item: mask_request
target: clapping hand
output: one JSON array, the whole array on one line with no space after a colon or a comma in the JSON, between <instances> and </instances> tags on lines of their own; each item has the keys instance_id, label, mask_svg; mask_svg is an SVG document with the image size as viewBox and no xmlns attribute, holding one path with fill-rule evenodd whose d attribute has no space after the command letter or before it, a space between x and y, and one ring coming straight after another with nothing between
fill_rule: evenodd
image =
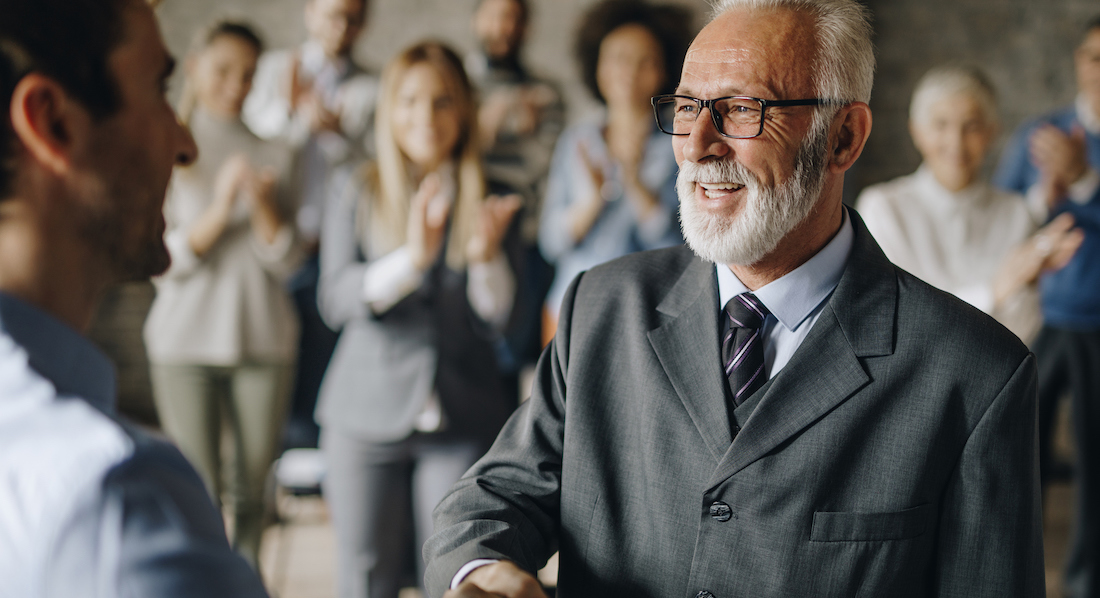
<instances>
[{"instance_id":1,"label":"clapping hand","mask_svg":"<svg viewBox=\"0 0 1100 598\"><path fill-rule=\"evenodd\" d=\"M274 168L268 166L259 170L249 169L249 175L243 184L244 196L249 205L253 229L266 243L273 243L283 223L283 218L276 200L276 191L277 173Z\"/></svg>"},{"instance_id":2,"label":"clapping hand","mask_svg":"<svg viewBox=\"0 0 1100 598\"><path fill-rule=\"evenodd\" d=\"M468 243L466 250L467 259L472 263L484 263L493 260L499 252L502 240L513 218L521 206L521 198L517 195L513 194L501 197L493 195L488 197L481 206L475 233Z\"/></svg>"},{"instance_id":3,"label":"clapping hand","mask_svg":"<svg viewBox=\"0 0 1100 598\"><path fill-rule=\"evenodd\" d=\"M1061 214L1013 250L1003 262L993 284L994 298L998 305L1021 289L1034 283L1043 272L1062 268L1069 262L1083 241L1084 235L1080 229L1074 227L1075 222L1071 214Z\"/></svg>"},{"instance_id":4,"label":"clapping hand","mask_svg":"<svg viewBox=\"0 0 1100 598\"><path fill-rule=\"evenodd\" d=\"M453 199L441 193L442 185L440 177L433 172L425 177L411 200L407 231L407 246L410 252L414 266L419 270L427 270L436 259L443 245L447 220Z\"/></svg>"},{"instance_id":5,"label":"clapping hand","mask_svg":"<svg viewBox=\"0 0 1100 598\"><path fill-rule=\"evenodd\" d=\"M1033 132L1029 141L1029 150L1032 161L1040 171L1041 179L1049 190L1061 190L1061 193L1053 192L1048 194L1048 204L1053 205L1060 201L1066 189L1084 175L1087 170L1084 130L1079 126L1075 127L1072 132L1068 134L1051 125L1042 125Z\"/></svg>"}]
</instances>

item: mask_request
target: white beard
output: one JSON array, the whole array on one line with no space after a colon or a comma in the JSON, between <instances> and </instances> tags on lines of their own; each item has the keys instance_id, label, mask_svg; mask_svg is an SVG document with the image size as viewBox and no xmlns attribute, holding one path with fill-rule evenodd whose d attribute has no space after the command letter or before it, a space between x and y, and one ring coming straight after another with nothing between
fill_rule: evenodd
<instances>
[{"instance_id":1,"label":"white beard","mask_svg":"<svg viewBox=\"0 0 1100 598\"><path fill-rule=\"evenodd\" d=\"M701 258L719 264L748 266L756 263L773 251L782 239L803 221L816 205L824 184L828 128L812 132L803 143L795 160L795 170L788 179L774 187L766 187L742 164L733 160L714 161L701 164L685 160L681 163L677 181L682 232L688 246ZM726 182L744 185L745 201L736 217L710 213L699 207L696 196L696 182Z\"/></svg>"}]
</instances>

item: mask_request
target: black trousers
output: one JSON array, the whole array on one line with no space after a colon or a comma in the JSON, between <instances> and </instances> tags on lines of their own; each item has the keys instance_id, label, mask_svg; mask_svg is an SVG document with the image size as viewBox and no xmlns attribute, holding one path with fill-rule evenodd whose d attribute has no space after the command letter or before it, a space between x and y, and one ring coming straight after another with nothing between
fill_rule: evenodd
<instances>
[{"instance_id":1,"label":"black trousers","mask_svg":"<svg viewBox=\"0 0 1100 598\"><path fill-rule=\"evenodd\" d=\"M1040 458L1049 461L1051 423L1058 399L1068 391L1072 394L1072 419L1077 453L1075 466L1076 498L1076 519L1065 569L1065 593L1074 598L1100 598L1100 331L1080 331L1044 326L1033 346L1038 362L1038 393L1040 428L1040 449L1048 453Z\"/></svg>"}]
</instances>

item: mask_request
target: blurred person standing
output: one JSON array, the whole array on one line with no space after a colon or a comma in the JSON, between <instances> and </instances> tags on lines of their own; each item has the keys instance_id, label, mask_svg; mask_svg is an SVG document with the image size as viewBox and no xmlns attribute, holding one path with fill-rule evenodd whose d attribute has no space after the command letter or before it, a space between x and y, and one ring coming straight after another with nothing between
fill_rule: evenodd
<instances>
[{"instance_id":1,"label":"blurred person standing","mask_svg":"<svg viewBox=\"0 0 1100 598\"><path fill-rule=\"evenodd\" d=\"M653 5L627 0L608 0L593 7L583 18L576 43L584 81L591 93L606 106L606 113L597 121L580 123L565 130L555 149L540 227L539 243L544 256L557 268L546 302L550 321L555 320L566 288L577 274L598 264L632 252L682 243L678 225L675 183L677 168L671 145L655 124L649 98L674 89L690 38L688 13L678 7Z\"/></svg>"},{"instance_id":2,"label":"blurred person standing","mask_svg":"<svg viewBox=\"0 0 1100 598\"><path fill-rule=\"evenodd\" d=\"M228 21L216 23L203 33L186 62L186 87L183 113L201 153L198 161L176 172L167 193L165 243L172 257L172 266L155 281L157 293L144 328L156 406L163 427L199 471L217 505L222 497L221 453L222 413L226 413L235 445L235 482L230 484L234 517L232 545L257 567L265 513L263 495L268 470L275 457L287 409L297 346L298 322L283 284L299 265L302 254L293 221L296 198L290 194L286 178L289 151L279 144L263 141L248 130L239 117L262 48L259 38L248 25Z\"/></svg>"},{"instance_id":3,"label":"blurred person standing","mask_svg":"<svg viewBox=\"0 0 1100 598\"><path fill-rule=\"evenodd\" d=\"M473 27L480 48L465 58L466 69L480 96L478 116L479 129L485 155L486 178L512 188L524 198L523 225L523 239L531 244L537 243L539 208L554 145L564 126L564 105L558 87L534 75L522 62L522 51L529 25L530 7L527 0L479 0L473 20Z\"/></svg>"},{"instance_id":4,"label":"blurred person standing","mask_svg":"<svg viewBox=\"0 0 1100 598\"><path fill-rule=\"evenodd\" d=\"M221 517L212 505L199 477L176 448L119 419L114 409L116 384L112 363L83 336L106 287L119 282L141 280L164 271L171 259L164 243L163 197L174 165L188 165L198 153L190 134L180 125L164 94L175 63L163 44L152 9L140 0L0 0L0 92L6 104L0 124L0 480L0 595L24 598L91 596L102 598L174 597L259 598L266 596L258 577L228 545Z\"/></svg>"},{"instance_id":5,"label":"blurred person standing","mask_svg":"<svg viewBox=\"0 0 1100 598\"><path fill-rule=\"evenodd\" d=\"M1095 431L1100 428L1100 314L1100 15L1089 21L1073 57L1079 93L1073 105L1024 124L1010 142L993 181L999 186L1028 196L1029 206L1042 218L1071 214L1084 234L1084 242L1065 268L1043 277L1040 286L1044 326L1033 346L1039 365L1038 399L1041 453L1048 456L1057 402L1064 393L1071 392L1076 449L1077 524L1067 560L1064 586L1068 596L1075 598L1100 598L1100 439ZM1042 468L1050 470L1049 458Z\"/></svg>"},{"instance_id":6,"label":"blurred person standing","mask_svg":"<svg viewBox=\"0 0 1100 598\"><path fill-rule=\"evenodd\" d=\"M337 538L338 597L343 598L397 598L412 548L419 559L421 545L432 531L431 512L447 490L488 447L515 406L497 371L494 340L509 316L516 284L500 244L521 202L517 196L486 198L478 144L475 101L460 58L440 43L424 42L399 53L384 71L375 130L379 158L334 180L321 241L320 309L329 325L343 330L318 400L317 419L322 427L321 446L328 467L323 487Z\"/></svg>"},{"instance_id":7,"label":"blurred person standing","mask_svg":"<svg viewBox=\"0 0 1100 598\"><path fill-rule=\"evenodd\" d=\"M473 19L473 28L479 48L465 57L466 69L480 95L478 119L486 177L492 185L518 193L523 199L523 206L517 217L520 243L515 243L517 271L517 294L501 353L501 365L508 375L508 385L518 388L518 370L537 361L543 345L540 332L543 302L553 278L553 271L538 249L539 221L550 163L555 144L564 127L565 111L560 91L556 85L534 75L523 62L522 52L531 21L531 7L528 0L479 0Z\"/></svg>"},{"instance_id":8,"label":"blurred person standing","mask_svg":"<svg viewBox=\"0 0 1100 598\"><path fill-rule=\"evenodd\" d=\"M953 294L989 314L1026 342L1033 340L1041 324L1036 283L1042 272L1057 269L1067 262L1082 240L1081 232L1073 230L1073 216L1061 216L1034 236L1036 225L1021 196L996 189L980 180L981 171L999 126L994 88L982 72L966 67L938 67L927 72L916 85L910 106L909 131L923 161L915 173L864 189L855 206L890 261L937 287Z\"/></svg>"},{"instance_id":9,"label":"blurred person standing","mask_svg":"<svg viewBox=\"0 0 1100 598\"><path fill-rule=\"evenodd\" d=\"M291 446L316 446L318 432L312 416L321 380L337 340L337 334L325 326L316 308L319 267L316 255L323 218L327 182L335 167L364 159L374 153L371 130L378 80L352 58L353 47L365 26L369 0L307 0L304 10L304 21L309 38L301 47L270 52L260 58L253 89L244 106L243 120L256 134L265 139L282 139L295 148L293 185L301 200L296 221L310 257L289 283L302 326L297 374L295 379L287 442Z\"/></svg>"}]
</instances>

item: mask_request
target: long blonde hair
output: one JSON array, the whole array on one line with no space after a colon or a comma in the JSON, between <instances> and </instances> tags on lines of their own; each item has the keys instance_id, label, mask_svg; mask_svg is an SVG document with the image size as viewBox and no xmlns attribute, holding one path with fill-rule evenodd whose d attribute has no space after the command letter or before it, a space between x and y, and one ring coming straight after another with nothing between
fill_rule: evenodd
<instances>
[{"instance_id":1,"label":"long blonde hair","mask_svg":"<svg viewBox=\"0 0 1100 598\"><path fill-rule=\"evenodd\" d=\"M370 237L372 247L385 251L396 249L405 243L411 197L415 191L410 180L408 159L398 147L392 127L391 117L399 85L410 69L418 64L427 64L436 70L452 94L460 119L460 133L453 152L457 190L451 213L450 233L445 255L447 265L454 270L462 270L466 264L465 248L475 233L480 206L484 199L486 188L477 140L476 107L473 90L459 57L443 43L426 41L410 47L391 60L383 72L375 128L377 163L365 171L367 193L364 200L371 203L359 213L369 213L369 221L359 228Z\"/></svg>"}]
</instances>

